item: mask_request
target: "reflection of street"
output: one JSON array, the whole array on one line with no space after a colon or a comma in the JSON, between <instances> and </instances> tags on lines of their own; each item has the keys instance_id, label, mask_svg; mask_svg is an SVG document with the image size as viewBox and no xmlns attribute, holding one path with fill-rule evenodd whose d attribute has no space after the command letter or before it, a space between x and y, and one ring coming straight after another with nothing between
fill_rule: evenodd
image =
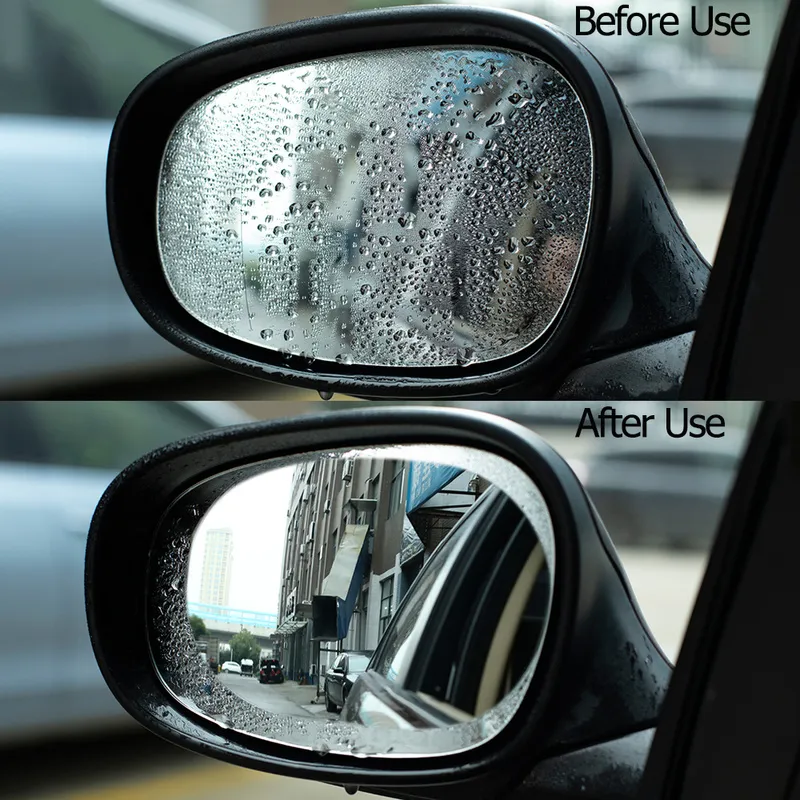
<instances>
[{"instance_id":1,"label":"reflection of street","mask_svg":"<svg viewBox=\"0 0 800 800\"><path fill-rule=\"evenodd\" d=\"M266 797L282 800L333 800L344 796L341 789L310 782L269 775L225 764L187 752L142 732L138 735L110 737L90 742L73 741L63 744L29 748L9 754L4 752L3 796L20 800L149 800L154 797L164 800L217 800L223 795L241 800L261 800ZM706 562L706 553L674 553L657 550L629 549L619 553L646 619L668 656L673 659L677 654ZM303 700L314 693L314 687L300 687L289 681L281 685L260 685L255 678L226 675L219 678L249 702L271 704L271 709L297 714L310 713Z\"/></svg>"},{"instance_id":2,"label":"reflection of street","mask_svg":"<svg viewBox=\"0 0 800 800\"><path fill-rule=\"evenodd\" d=\"M241 676L233 674L220 674L218 678L227 688L247 702L266 711L295 716L313 716L329 719L337 719L339 715L325 712L324 695L317 696L317 686L301 686L297 682L288 680L281 684L262 684L254 677Z\"/></svg>"}]
</instances>

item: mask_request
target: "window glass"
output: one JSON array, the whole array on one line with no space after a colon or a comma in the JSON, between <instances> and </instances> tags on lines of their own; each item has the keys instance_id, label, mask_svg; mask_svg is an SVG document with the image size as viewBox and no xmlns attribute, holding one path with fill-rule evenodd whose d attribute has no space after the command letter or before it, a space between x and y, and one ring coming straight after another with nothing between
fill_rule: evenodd
<instances>
[{"instance_id":1,"label":"window glass","mask_svg":"<svg viewBox=\"0 0 800 800\"><path fill-rule=\"evenodd\" d=\"M379 621L379 634L382 635L388 626L393 610L393 600L394 578L391 577L381 582L381 599Z\"/></svg>"},{"instance_id":2,"label":"window glass","mask_svg":"<svg viewBox=\"0 0 800 800\"><path fill-rule=\"evenodd\" d=\"M212 428L212 424L189 409L169 402L121 401L77 402L49 401L45 402L16 402L0 403L0 460L106 469L118 471L149 451L174 441Z\"/></svg>"},{"instance_id":3,"label":"window glass","mask_svg":"<svg viewBox=\"0 0 800 800\"><path fill-rule=\"evenodd\" d=\"M165 34L123 16L99 0L1 0L0 5L0 113L11 113L113 119L130 93L143 78L163 63L192 48L196 45Z\"/></svg>"},{"instance_id":4,"label":"window glass","mask_svg":"<svg viewBox=\"0 0 800 800\"><path fill-rule=\"evenodd\" d=\"M452 567L459 549L459 545L470 532L471 525L461 523L440 544L422 568L414 583L414 592L409 594L399 610L394 626L385 639L379 642L379 650L374 669L380 674L390 680L395 680L398 674L404 667L404 659L408 656L403 647L418 628L421 612L440 575L446 572Z\"/></svg>"},{"instance_id":5,"label":"window glass","mask_svg":"<svg viewBox=\"0 0 800 800\"><path fill-rule=\"evenodd\" d=\"M403 503L403 496L402 492L403 488L404 466L401 461L397 466L397 470L391 482L390 489L389 503L387 517L390 517L400 509Z\"/></svg>"},{"instance_id":6,"label":"window glass","mask_svg":"<svg viewBox=\"0 0 800 800\"><path fill-rule=\"evenodd\" d=\"M369 662L369 658L367 656L359 655L350 655L348 662L348 670L351 672L361 672L365 671Z\"/></svg>"}]
</instances>

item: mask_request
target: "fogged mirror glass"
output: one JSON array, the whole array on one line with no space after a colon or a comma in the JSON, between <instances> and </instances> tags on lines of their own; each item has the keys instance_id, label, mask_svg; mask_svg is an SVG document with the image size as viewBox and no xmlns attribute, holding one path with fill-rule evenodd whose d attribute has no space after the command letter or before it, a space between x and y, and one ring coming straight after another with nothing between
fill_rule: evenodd
<instances>
[{"instance_id":1,"label":"fogged mirror glass","mask_svg":"<svg viewBox=\"0 0 800 800\"><path fill-rule=\"evenodd\" d=\"M153 604L156 663L166 685L183 704L225 727L323 752L433 755L472 747L495 735L513 715L535 670L551 604L554 557L551 521L540 493L516 467L495 456L455 447L413 446L317 455L278 464L229 488L193 525L185 545L165 561Z\"/></svg>"},{"instance_id":2,"label":"fogged mirror glass","mask_svg":"<svg viewBox=\"0 0 800 800\"><path fill-rule=\"evenodd\" d=\"M342 56L263 72L220 89L193 106L174 129L163 160L158 201L158 234L163 268L176 299L198 320L235 338L302 359L389 367L450 366L486 362L513 354L534 343L555 320L575 276L587 228L592 192L592 146L586 114L577 94L560 73L538 58L507 50L410 48Z\"/></svg>"}]
</instances>

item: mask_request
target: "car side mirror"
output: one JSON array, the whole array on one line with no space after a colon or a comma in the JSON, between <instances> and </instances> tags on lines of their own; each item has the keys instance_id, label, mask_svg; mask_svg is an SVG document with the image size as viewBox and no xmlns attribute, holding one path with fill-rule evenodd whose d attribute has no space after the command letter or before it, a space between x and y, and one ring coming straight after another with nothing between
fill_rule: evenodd
<instances>
[{"instance_id":1,"label":"car side mirror","mask_svg":"<svg viewBox=\"0 0 800 800\"><path fill-rule=\"evenodd\" d=\"M157 70L136 89L119 115L109 153L108 210L113 251L124 285L141 314L164 337L197 356L249 375L323 390L370 396L480 395L525 383L531 396L552 395L576 366L693 330L709 269L682 228L645 144L602 66L576 39L527 14L443 5L392 9L328 17L249 33L198 49Z\"/></svg>"},{"instance_id":2,"label":"car side mirror","mask_svg":"<svg viewBox=\"0 0 800 800\"><path fill-rule=\"evenodd\" d=\"M642 619L609 538L578 479L558 453L528 429L486 414L445 409L370 408L217 430L156 451L125 469L104 494L91 525L86 562L87 615L95 654L108 685L127 711L149 730L188 749L258 769L343 784L376 787L437 785L470 780L481 793L529 772L536 763L565 757L611 739L632 765L625 775L634 783L647 757L640 733L655 724L671 670ZM205 554L226 552L250 562L253 556L235 530L249 517L266 540L259 553L283 552L284 571L257 586L257 596L274 595L278 613L264 616L264 635L288 648L301 641L326 649L350 636L353 608L366 575L387 580L380 558L407 566L381 585L384 618L415 557L425 560L376 643L364 643L374 653L338 717L287 713L287 700L271 707L268 691L255 694L225 674L212 680L186 655L194 646L186 598L202 573ZM309 541L307 522L332 497L357 507L382 502L360 496L367 479L386 481L385 528L384 555L367 539L368 525L347 526L329 563L318 555L320 526ZM308 557L326 565L309 603L283 579ZM131 601L123 606L111 601L122 592ZM266 520L273 511L282 521L282 529ZM309 663L319 663L319 654L308 652ZM263 634L251 623L253 639ZM445 519L451 533L441 537Z\"/></svg>"}]
</instances>

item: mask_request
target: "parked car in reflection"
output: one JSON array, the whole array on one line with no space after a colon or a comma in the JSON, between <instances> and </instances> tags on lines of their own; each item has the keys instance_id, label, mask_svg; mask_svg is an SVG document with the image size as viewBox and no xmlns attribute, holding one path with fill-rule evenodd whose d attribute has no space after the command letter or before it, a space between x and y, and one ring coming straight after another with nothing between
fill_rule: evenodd
<instances>
[{"instance_id":1,"label":"parked car in reflection","mask_svg":"<svg viewBox=\"0 0 800 800\"><path fill-rule=\"evenodd\" d=\"M371 651L361 651L357 652L346 652L339 654L326 674L324 684L325 704L327 712L335 712L341 709L346 702L354 683L365 671L372 655Z\"/></svg>"},{"instance_id":2,"label":"parked car in reflection","mask_svg":"<svg viewBox=\"0 0 800 800\"><path fill-rule=\"evenodd\" d=\"M58 736L117 724L128 725L131 721L108 689L94 658L87 627L84 591L84 562L88 530L96 504L119 470L151 449L218 426L248 421L249 417L235 407L224 403L130 402L66 403L60 402L0 402L0 585L8 601L0 632L16 653L26 655L25 670L0 669L0 744L53 735ZM53 669L52 660L32 656L42 652L57 654L58 669Z\"/></svg>"},{"instance_id":3,"label":"parked car in reflection","mask_svg":"<svg viewBox=\"0 0 800 800\"><path fill-rule=\"evenodd\" d=\"M169 0L44 0L4 0L0 5L0 170L3 186L0 200L0 392L79 379L92 379L142 368L193 366L197 362L153 332L131 304L118 276L110 246L105 197L106 164L113 121L130 91L156 67L181 53L234 32L202 14Z\"/></svg>"},{"instance_id":4,"label":"parked car in reflection","mask_svg":"<svg viewBox=\"0 0 800 800\"><path fill-rule=\"evenodd\" d=\"M674 189L731 191L743 153L760 90L762 76L760 72L743 70L687 70L668 74L650 72L617 80L618 88L645 140L668 187Z\"/></svg>"},{"instance_id":5,"label":"parked car in reflection","mask_svg":"<svg viewBox=\"0 0 800 800\"><path fill-rule=\"evenodd\" d=\"M274 683L280 684L284 682L284 676L282 667L277 659L268 659L263 662L259 672L259 683L265 684Z\"/></svg>"},{"instance_id":6,"label":"parked car in reflection","mask_svg":"<svg viewBox=\"0 0 800 800\"><path fill-rule=\"evenodd\" d=\"M242 669L240 664L234 661L228 661L224 662L221 668L221 672L225 674L235 674L242 675Z\"/></svg>"},{"instance_id":7,"label":"parked car in reflection","mask_svg":"<svg viewBox=\"0 0 800 800\"><path fill-rule=\"evenodd\" d=\"M606 442L584 459L570 459L569 463L585 487L616 546L640 545L689 549L707 549L710 545L732 486L746 440L744 432L729 430L723 439L675 439L664 436Z\"/></svg>"}]
</instances>

